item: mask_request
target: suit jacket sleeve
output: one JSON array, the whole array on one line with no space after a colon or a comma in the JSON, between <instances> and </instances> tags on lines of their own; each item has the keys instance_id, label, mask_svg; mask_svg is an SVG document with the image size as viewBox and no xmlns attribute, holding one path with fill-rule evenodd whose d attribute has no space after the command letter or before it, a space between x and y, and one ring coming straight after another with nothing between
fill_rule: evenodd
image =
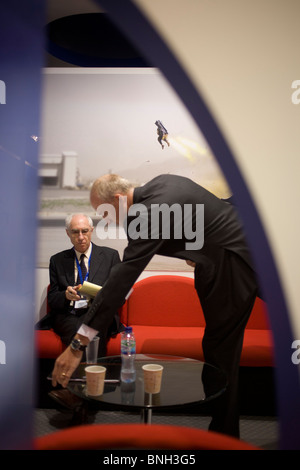
<instances>
[{"instance_id":1,"label":"suit jacket sleeve","mask_svg":"<svg viewBox=\"0 0 300 470\"><path fill-rule=\"evenodd\" d=\"M122 306L126 297L134 283L145 268L151 259L157 252L163 242L159 240L143 239L129 240L129 244L124 251L123 261L119 264L113 267L108 278L103 287L96 296L92 305L83 319L83 323L99 331L103 328L107 328L111 322L115 311Z\"/></svg>"},{"instance_id":2,"label":"suit jacket sleeve","mask_svg":"<svg viewBox=\"0 0 300 470\"><path fill-rule=\"evenodd\" d=\"M48 302L51 312L60 311L66 311L70 305L70 301L66 299L65 295L65 291L68 285L67 281L65 277L59 275L59 267L54 259L56 259L54 256L50 258L49 270L50 282L50 288L48 294Z\"/></svg>"}]
</instances>

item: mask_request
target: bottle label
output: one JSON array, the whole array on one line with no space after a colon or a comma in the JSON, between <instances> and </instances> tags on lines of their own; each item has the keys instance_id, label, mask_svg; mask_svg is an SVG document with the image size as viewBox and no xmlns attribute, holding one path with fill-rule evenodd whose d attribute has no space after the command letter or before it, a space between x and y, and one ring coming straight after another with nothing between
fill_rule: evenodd
<instances>
[{"instance_id":1,"label":"bottle label","mask_svg":"<svg viewBox=\"0 0 300 470\"><path fill-rule=\"evenodd\" d=\"M121 341L121 353L124 354L131 354L131 355L135 354L136 350L136 345L135 341L128 339L126 339Z\"/></svg>"}]
</instances>

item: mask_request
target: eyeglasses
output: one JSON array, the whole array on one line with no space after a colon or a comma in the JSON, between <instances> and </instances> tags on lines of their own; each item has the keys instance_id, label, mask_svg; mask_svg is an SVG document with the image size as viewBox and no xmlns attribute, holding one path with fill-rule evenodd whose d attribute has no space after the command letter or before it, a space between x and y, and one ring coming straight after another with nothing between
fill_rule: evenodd
<instances>
[{"instance_id":1,"label":"eyeglasses","mask_svg":"<svg viewBox=\"0 0 300 470\"><path fill-rule=\"evenodd\" d=\"M71 235L76 236L81 235L79 234L86 235L92 230L90 229L84 229L80 230L74 229L75 230L70 230Z\"/></svg>"}]
</instances>

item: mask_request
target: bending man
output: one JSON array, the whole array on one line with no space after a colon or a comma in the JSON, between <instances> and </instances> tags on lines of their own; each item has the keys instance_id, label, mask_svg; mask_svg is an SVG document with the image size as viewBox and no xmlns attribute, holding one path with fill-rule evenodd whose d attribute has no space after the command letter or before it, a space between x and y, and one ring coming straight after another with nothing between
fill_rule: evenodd
<instances>
[{"instance_id":1,"label":"bending man","mask_svg":"<svg viewBox=\"0 0 300 470\"><path fill-rule=\"evenodd\" d=\"M105 175L93 183L90 196L92 206L96 209L103 205L106 211L109 204L113 207L118 223L126 222L128 241L122 262L113 268L106 283L95 299L93 304L83 319L84 324L78 331L76 337L83 348L93 336L93 329L97 331L109 323L116 308L120 307L133 284L155 254L180 258L195 263L195 285L202 307L206 322L203 347L206 362L215 365L226 372L228 380L228 389L215 403L210 429L239 437L238 386L238 374L244 331L258 291L256 279L251 259L240 223L234 206L221 200L194 182L181 176L169 175L158 176L141 187L135 187L126 180L116 175ZM80 363L82 353L74 343L57 359L53 373L53 386L59 383L66 387L70 376ZM170 208L167 228L163 218L157 218L157 209L164 209L166 214Z\"/></svg>"}]
</instances>

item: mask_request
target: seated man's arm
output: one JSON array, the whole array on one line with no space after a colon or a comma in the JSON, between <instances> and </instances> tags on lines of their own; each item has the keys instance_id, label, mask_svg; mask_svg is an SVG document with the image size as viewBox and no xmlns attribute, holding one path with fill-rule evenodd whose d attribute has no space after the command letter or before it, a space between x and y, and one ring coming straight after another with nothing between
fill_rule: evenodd
<instances>
[{"instance_id":1,"label":"seated man's arm","mask_svg":"<svg viewBox=\"0 0 300 470\"><path fill-rule=\"evenodd\" d=\"M48 303L51 311L63 311L68 309L71 301L75 301L80 299L80 297L77 293L78 286L68 286L66 281L65 281L59 276L54 258L55 257L51 257L49 267L50 287L48 293Z\"/></svg>"}]
</instances>

